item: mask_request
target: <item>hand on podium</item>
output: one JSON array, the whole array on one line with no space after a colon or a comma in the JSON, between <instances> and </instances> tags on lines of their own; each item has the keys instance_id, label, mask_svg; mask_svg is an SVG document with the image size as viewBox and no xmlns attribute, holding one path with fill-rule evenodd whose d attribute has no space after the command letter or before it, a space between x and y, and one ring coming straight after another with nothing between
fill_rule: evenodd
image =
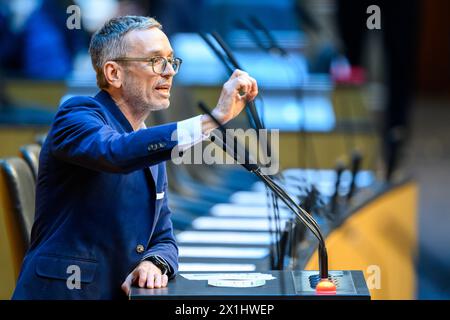
<instances>
[{"instance_id":1,"label":"hand on podium","mask_svg":"<svg viewBox=\"0 0 450 320\"><path fill-rule=\"evenodd\" d=\"M130 289L132 284L136 284L140 287L153 288L159 288L166 287L168 283L168 275L162 274L161 270L157 267L150 261L142 261L127 277L123 283L121 287L124 292L129 296Z\"/></svg>"}]
</instances>

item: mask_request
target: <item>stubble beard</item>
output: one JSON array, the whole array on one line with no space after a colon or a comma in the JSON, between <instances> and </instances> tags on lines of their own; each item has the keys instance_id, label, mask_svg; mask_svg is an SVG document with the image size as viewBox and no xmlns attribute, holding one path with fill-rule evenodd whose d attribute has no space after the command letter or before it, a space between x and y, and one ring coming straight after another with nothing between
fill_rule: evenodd
<instances>
[{"instance_id":1,"label":"stubble beard","mask_svg":"<svg viewBox=\"0 0 450 320\"><path fill-rule=\"evenodd\" d=\"M126 80L123 85L124 91L124 99L128 106L130 106L135 112L140 114L145 113L150 113L151 111L155 111L164 109L168 108L170 102L168 103L161 103L157 105L151 103L145 99L146 93L140 90L138 83L132 80Z\"/></svg>"}]
</instances>

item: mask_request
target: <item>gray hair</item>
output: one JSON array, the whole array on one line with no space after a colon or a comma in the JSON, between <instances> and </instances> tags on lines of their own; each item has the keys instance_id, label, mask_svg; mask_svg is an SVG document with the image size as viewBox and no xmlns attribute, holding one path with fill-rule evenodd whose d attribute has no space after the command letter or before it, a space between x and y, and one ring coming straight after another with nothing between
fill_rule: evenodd
<instances>
[{"instance_id":1,"label":"gray hair","mask_svg":"<svg viewBox=\"0 0 450 320\"><path fill-rule=\"evenodd\" d=\"M103 66L108 61L116 58L125 56L127 52L127 44L125 39L125 35L132 30L143 30L155 27L162 29L161 24L154 18L139 16L123 16L113 18L106 22L99 30L95 32L91 39L89 50L93 67L96 73L97 82L98 88L107 88L108 84L103 73Z\"/></svg>"}]
</instances>

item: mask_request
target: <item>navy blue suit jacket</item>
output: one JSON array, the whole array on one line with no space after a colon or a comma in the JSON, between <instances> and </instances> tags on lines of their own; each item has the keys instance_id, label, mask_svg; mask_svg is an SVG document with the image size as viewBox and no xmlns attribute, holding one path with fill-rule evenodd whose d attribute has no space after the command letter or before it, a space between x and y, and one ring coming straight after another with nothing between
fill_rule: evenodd
<instances>
[{"instance_id":1,"label":"navy blue suit jacket","mask_svg":"<svg viewBox=\"0 0 450 320\"><path fill-rule=\"evenodd\" d=\"M174 123L135 131L107 92L102 91L94 97L73 97L61 105L40 154L40 164L37 185L35 222L33 226L30 246L24 260L13 298L18 299L103 299L126 298L120 286L127 276L146 256L155 254L161 256L169 263L172 270L177 271L178 251L174 237L167 200L167 180L164 160L170 159L171 151L178 142L171 137L178 126ZM80 271L81 289L74 287L78 270Z\"/></svg>"}]
</instances>

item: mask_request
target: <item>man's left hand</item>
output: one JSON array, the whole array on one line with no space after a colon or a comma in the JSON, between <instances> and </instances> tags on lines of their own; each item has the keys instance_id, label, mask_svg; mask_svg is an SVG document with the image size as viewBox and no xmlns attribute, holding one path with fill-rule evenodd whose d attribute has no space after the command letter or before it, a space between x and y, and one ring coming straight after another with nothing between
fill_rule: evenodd
<instances>
[{"instance_id":1,"label":"man's left hand","mask_svg":"<svg viewBox=\"0 0 450 320\"><path fill-rule=\"evenodd\" d=\"M123 283L121 287L124 292L129 296L130 289L132 284L138 284L139 287L144 288L159 288L166 287L168 282L168 275L162 275L161 270L157 267L150 261L143 261L129 274Z\"/></svg>"}]
</instances>

